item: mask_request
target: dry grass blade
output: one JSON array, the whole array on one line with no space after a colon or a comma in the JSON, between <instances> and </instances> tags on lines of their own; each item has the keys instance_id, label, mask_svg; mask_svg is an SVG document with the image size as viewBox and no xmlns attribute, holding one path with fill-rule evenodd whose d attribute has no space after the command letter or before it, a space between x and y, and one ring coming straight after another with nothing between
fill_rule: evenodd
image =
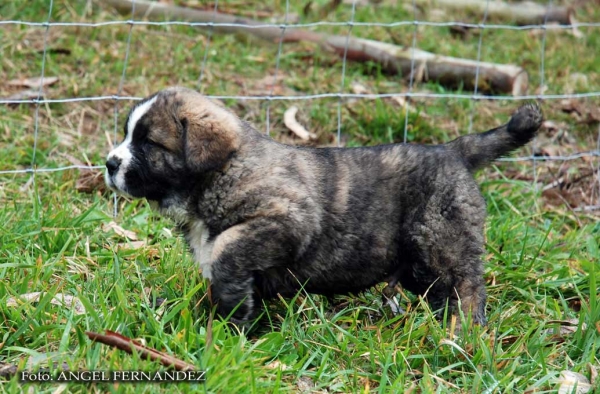
<instances>
[{"instance_id":1,"label":"dry grass blade","mask_svg":"<svg viewBox=\"0 0 600 394\"><path fill-rule=\"evenodd\" d=\"M574 372L567 370L561 372L559 380L558 379L559 385L558 394L586 394L592 390L592 386L589 381L584 375Z\"/></svg>"},{"instance_id":2,"label":"dry grass blade","mask_svg":"<svg viewBox=\"0 0 600 394\"><path fill-rule=\"evenodd\" d=\"M167 354L141 344L132 339L115 332L107 330L105 335L93 332L86 332L86 334L92 341L101 343L113 347L117 348L131 354L135 351L144 359L148 359L154 361L158 361L165 366L174 368L180 371L188 371L197 369L195 365L191 364Z\"/></svg>"},{"instance_id":3,"label":"dry grass blade","mask_svg":"<svg viewBox=\"0 0 600 394\"><path fill-rule=\"evenodd\" d=\"M34 89L35 88L50 86L59 81L58 77L44 77L42 78L38 77L33 78L23 78L11 80L6 83L9 86L14 86L25 87Z\"/></svg>"},{"instance_id":4,"label":"dry grass blade","mask_svg":"<svg viewBox=\"0 0 600 394\"><path fill-rule=\"evenodd\" d=\"M328 15L336 10L342 2L342 0L330 0L324 5L318 9L316 14L319 19L324 19Z\"/></svg>"},{"instance_id":5,"label":"dry grass blade","mask_svg":"<svg viewBox=\"0 0 600 394\"><path fill-rule=\"evenodd\" d=\"M290 370L292 368L290 366L285 364L278 360L275 360L269 363L270 364L265 365L265 368L270 369L286 371L286 370Z\"/></svg>"},{"instance_id":6,"label":"dry grass blade","mask_svg":"<svg viewBox=\"0 0 600 394\"><path fill-rule=\"evenodd\" d=\"M10 364L0 363L0 378L10 378L15 375L16 375L18 371L16 365Z\"/></svg>"},{"instance_id":7,"label":"dry grass blade","mask_svg":"<svg viewBox=\"0 0 600 394\"><path fill-rule=\"evenodd\" d=\"M588 365L590 372L590 381L592 385L595 385L598 377L598 368L590 363Z\"/></svg>"},{"instance_id":8,"label":"dry grass blade","mask_svg":"<svg viewBox=\"0 0 600 394\"><path fill-rule=\"evenodd\" d=\"M146 246L147 246L147 241L143 240L139 241L129 241L125 243L121 243L117 244L117 249L120 250L133 250L142 248Z\"/></svg>"},{"instance_id":9,"label":"dry grass blade","mask_svg":"<svg viewBox=\"0 0 600 394\"><path fill-rule=\"evenodd\" d=\"M297 379L296 385L300 393L310 393L314 392L315 388L315 383L312 378L311 378L307 376L304 376Z\"/></svg>"},{"instance_id":10,"label":"dry grass blade","mask_svg":"<svg viewBox=\"0 0 600 394\"><path fill-rule=\"evenodd\" d=\"M50 302L52 304L60 306L64 306L70 309L73 309L76 315L80 315L85 314L86 311L84 306L81 301L77 297L60 293L55 294ZM14 307L18 306L21 302L38 302L41 297L42 293L40 292L33 292L20 295L16 298L12 297L6 301L6 305L10 307Z\"/></svg>"},{"instance_id":11,"label":"dry grass blade","mask_svg":"<svg viewBox=\"0 0 600 394\"><path fill-rule=\"evenodd\" d=\"M39 91L31 89L26 89L28 90L23 90L13 94L4 98L6 100L26 100L37 99L38 97L42 98L44 94L45 93L41 92L41 95Z\"/></svg>"},{"instance_id":12,"label":"dry grass blade","mask_svg":"<svg viewBox=\"0 0 600 394\"><path fill-rule=\"evenodd\" d=\"M111 222L102 224L102 229L104 232L108 232L112 230L118 235L122 237L127 238L132 241L136 241L138 240L137 236L134 231L126 230L124 229L115 222L111 220Z\"/></svg>"},{"instance_id":13,"label":"dry grass blade","mask_svg":"<svg viewBox=\"0 0 600 394\"><path fill-rule=\"evenodd\" d=\"M296 120L296 115L298 111L298 107L293 106L285 111L284 116L284 122L285 126L293 132L297 136L303 140L307 141L312 139L316 139L317 137L315 134L310 132Z\"/></svg>"},{"instance_id":14,"label":"dry grass blade","mask_svg":"<svg viewBox=\"0 0 600 394\"><path fill-rule=\"evenodd\" d=\"M102 171L80 170L80 175L77 180L75 185L75 189L79 192L86 193L93 193L96 191L103 193L107 190L104 178L104 175Z\"/></svg>"},{"instance_id":15,"label":"dry grass blade","mask_svg":"<svg viewBox=\"0 0 600 394\"><path fill-rule=\"evenodd\" d=\"M80 174L76 182L75 189L79 192L88 193L92 193L96 191L103 193L107 190L104 178L104 172L99 170L82 169L80 169ZM89 163L85 163L71 155L64 153L60 155L64 157L72 164L78 166L92 165Z\"/></svg>"},{"instance_id":16,"label":"dry grass blade","mask_svg":"<svg viewBox=\"0 0 600 394\"><path fill-rule=\"evenodd\" d=\"M15 375L19 374L20 370L18 365L5 363L0 362L0 378L6 379L10 379ZM52 369L56 371L69 371L71 370L68 364L64 362L60 363L56 362L52 362ZM49 372L49 368L41 368L36 371L39 372ZM59 390L64 385L60 385L53 393L59 393L65 390ZM29 370L30 373L34 373L33 371ZM5 382L0 381L1 384Z\"/></svg>"},{"instance_id":17,"label":"dry grass blade","mask_svg":"<svg viewBox=\"0 0 600 394\"><path fill-rule=\"evenodd\" d=\"M206 348L210 348L212 345L213 341L213 337L212 333L213 327L214 311L212 298L212 294L210 284L207 290L207 291L207 293L208 299L211 306L211 310L209 314L206 330L206 335L205 342Z\"/></svg>"}]
</instances>

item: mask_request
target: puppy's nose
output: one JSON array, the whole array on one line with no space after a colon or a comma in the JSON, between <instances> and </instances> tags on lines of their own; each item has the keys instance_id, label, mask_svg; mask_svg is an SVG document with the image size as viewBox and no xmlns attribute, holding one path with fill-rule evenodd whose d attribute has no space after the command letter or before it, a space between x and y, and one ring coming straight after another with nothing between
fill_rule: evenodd
<instances>
[{"instance_id":1,"label":"puppy's nose","mask_svg":"<svg viewBox=\"0 0 600 394\"><path fill-rule=\"evenodd\" d=\"M106 167L108 171L108 174L111 176L118 170L121 163L121 160L114 157L111 157L106 163Z\"/></svg>"}]
</instances>

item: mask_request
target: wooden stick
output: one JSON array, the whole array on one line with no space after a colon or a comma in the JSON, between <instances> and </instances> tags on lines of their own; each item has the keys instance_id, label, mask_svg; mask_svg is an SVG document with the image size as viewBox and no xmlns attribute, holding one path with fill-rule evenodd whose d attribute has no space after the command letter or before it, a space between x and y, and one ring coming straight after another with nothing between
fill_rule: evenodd
<instances>
[{"instance_id":1,"label":"wooden stick","mask_svg":"<svg viewBox=\"0 0 600 394\"><path fill-rule=\"evenodd\" d=\"M276 26L258 27L251 27L265 24L248 18L239 17L235 15L211 11L206 11L172 5L159 2L152 2L141 0L136 0L134 3L130 0L99 0L99 3L109 5L116 9L121 14L130 16L134 4L134 15L139 18L158 19L162 19L203 23L212 23L216 24L212 28L214 32L226 34L239 34L252 35L267 41L279 41L282 34L282 29ZM294 29L287 28L285 33L284 42L289 42L300 41L300 38L295 38ZM209 28L209 26L197 26L201 28ZM224 24L235 24L234 26L222 25Z\"/></svg>"},{"instance_id":2,"label":"wooden stick","mask_svg":"<svg viewBox=\"0 0 600 394\"><path fill-rule=\"evenodd\" d=\"M186 362L152 348L145 346L134 340L112 331L107 330L105 335L93 332L86 332L86 334L92 341L102 343L120 349L132 355L135 350L143 359L158 360L165 366L172 367L179 371L188 371L197 369L195 365Z\"/></svg>"},{"instance_id":3,"label":"wooden stick","mask_svg":"<svg viewBox=\"0 0 600 394\"><path fill-rule=\"evenodd\" d=\"M407 48L372 40L352 38L348 42L347 59L361 61L371 60L380 63L383 69L392 73L396 73L409 77L413 68L413 78L415 82L430 81L435 81L445 86L455 88L462 84L465 89L474 89L478 64L479 68L478 91L483 92L496 92L509 93L515 96L524 95L528 86L528 75L524 69L518 66L489 63L438 55L418 49ZM339 54L343 52L346 45L346 37L336 36L330 36L325 43Z\"/></svg>"},{"instance_id":4,"label":"wooden stick","mask_svg":"<svg viewBox=\"0 0 600 394\"><path fill-rule=\"evenodd\" d=\"M508 3L500 1L470 0L415 0L416 5L422 8L429 9L440 7L452 10L461 11L466 11L482 15L487 11L489 17L513 21L518 25L535 25L547 23L559 23L565 25L570 25L574 23L573 14L573 9L570 7L549 7L529 1L514 3Z\"/></svg>"},{"instance_id":5,"label":"wooden stick","mask_svg":"<svg viewBox=\"0 0 600 394\"><path fill-rule=\"evenodd\" d=\"M134 17L162 18L184 20L192 22L209 23L241 24L243 26L213 26L214 32L252 35L267 41L278 43L281 38L285 42L297 42L304 41L313 42L342 57L348 45L347 59L362 62L370 60L380 64L385 71L405 77L409 77L414 64L413 80L417 82L426 81L435 81L447 87L455 88L461 86L466 89L472 89L475 84L478 63L474 61L438 55L417 49L407 48L372 40L324 34L288 27L283 34L280 28L271 26L251 27L261 25L257 21L228 14L224 14L172 6L162 3L152 3L141 0L135 0ZM517 66L479 62L478 90L483 93L508 93L516 96L525 94L528 86L528 77L525 70ZM132 4L130 0L101 0L102 3L115 7L121 14L131 14Z\"/></svg>"}]
</instances>

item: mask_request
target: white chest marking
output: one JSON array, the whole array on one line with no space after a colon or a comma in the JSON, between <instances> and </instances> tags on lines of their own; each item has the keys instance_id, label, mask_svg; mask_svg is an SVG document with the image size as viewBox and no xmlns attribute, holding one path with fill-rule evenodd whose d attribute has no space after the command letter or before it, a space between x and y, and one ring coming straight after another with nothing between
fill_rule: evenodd
<instances>
[{"instance_id":1,"label":"white chest marking","mask_svg":"<svg viewBox=\"0 0 600 394\"><path fill-rule=\"evenodd\" d=\"M208 231L205 227L203 221L197 221L191 225L188 235L188 240L194 256L194 261L199 264L200 268L201 268L203 277L212 280L212 263L211 258L214 242L208 240Z\"/></svg>"}]
</instances>

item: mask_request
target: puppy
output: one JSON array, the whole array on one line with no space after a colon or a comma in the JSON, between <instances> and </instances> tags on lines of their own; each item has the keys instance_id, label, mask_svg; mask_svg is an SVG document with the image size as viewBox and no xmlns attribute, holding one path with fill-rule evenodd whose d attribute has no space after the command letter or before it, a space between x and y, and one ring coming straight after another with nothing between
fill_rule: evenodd
<instances>
[{"instance_id":1,"label":"puppy","mask_svg":"<svg viewBox=\"0 0 600 394\"><path fill-rule=\"evenodd\" d=\"M309 292L327 295L361 292L381 282L398 283L415 294L425 295L435 311L448 305L451 313L470 313L475 324L486 324L482 255L484 239L485 203L472 176L473 171L525 144L533 138L542 121L542 112L535 104L527 104L518 109L507 124L480 134L466 135L442 145L394 144L360 148L314 148L287 146L270 139L223 107L191 90L180 88L169 88L144 99L131 110L124 128L125 140L109 153L106 165L106 185L122 194L155 202L161 212L178 223L205 278L210 279L212 295L220 314L238 323L254 318L257 303L264 298L293 295L302 287Z\"/></svg>"}]
</instances>

